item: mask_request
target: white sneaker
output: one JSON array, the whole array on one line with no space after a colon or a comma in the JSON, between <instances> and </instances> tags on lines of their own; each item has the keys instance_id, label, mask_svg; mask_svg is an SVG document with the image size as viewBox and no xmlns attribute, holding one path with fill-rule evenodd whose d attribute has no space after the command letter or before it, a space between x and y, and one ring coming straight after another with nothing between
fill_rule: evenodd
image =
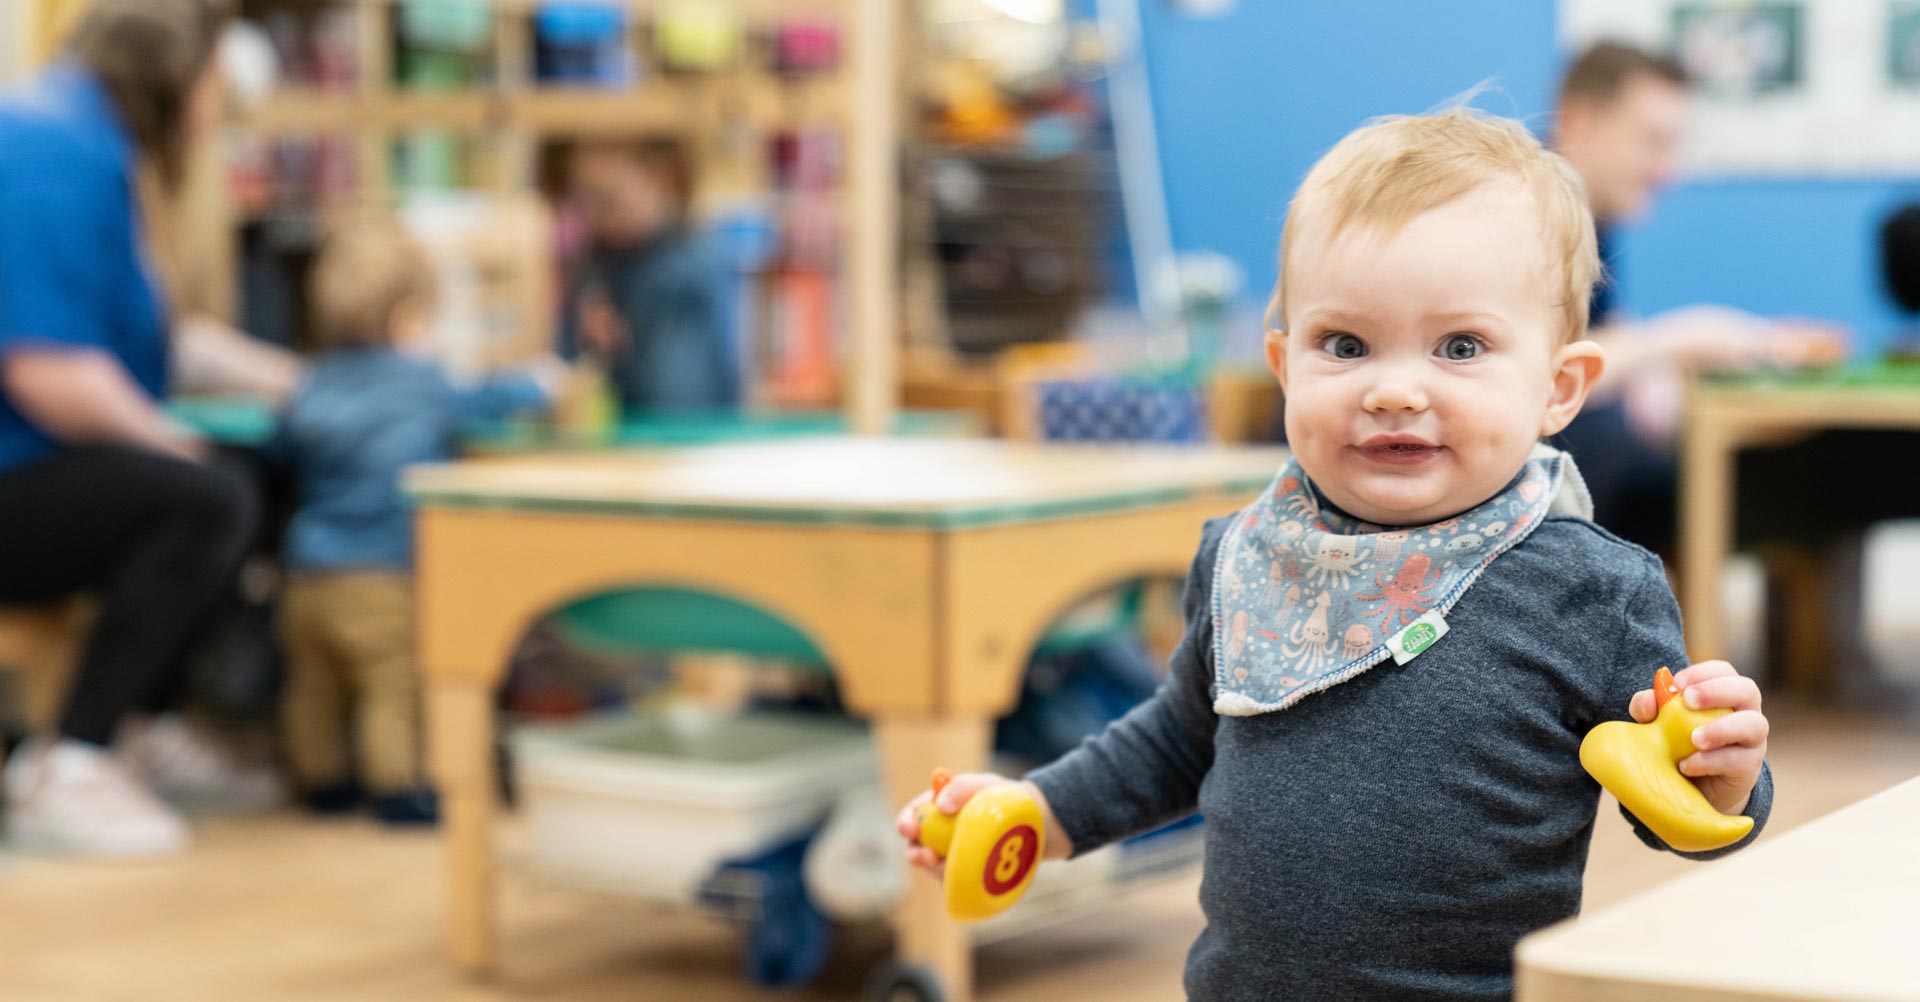
<instances>
[{"instance_id":1,"label":"white sneaker","mask_svg":"<svg viewBox=\"0 0 1920 1002\"><path fill-rule=\"evenodd\" d=\"M285 788L275 770L263 763L246 763L208 733L175 715L145 719L129 718L120 726L115 747L130 770L150 784L153 790L170 803L191 809L238 813L262 811L278 806L285 800Z\"/></svg>"},{"instance_id":2,"label":"white sneaker","mask_svg":"<svg viewBox=\"0 0 1920 1002\"><path fill-rule=\"evenodd\" d=\"M178 853L187 845L188 831L183 819L148 790L108 751L82 742L63 740L51 744L35 741L19 747L8 764L5 776L6 821L10 844L19 851L63 855L114 857L143 857Z\"/></svg>"}]
</instances>

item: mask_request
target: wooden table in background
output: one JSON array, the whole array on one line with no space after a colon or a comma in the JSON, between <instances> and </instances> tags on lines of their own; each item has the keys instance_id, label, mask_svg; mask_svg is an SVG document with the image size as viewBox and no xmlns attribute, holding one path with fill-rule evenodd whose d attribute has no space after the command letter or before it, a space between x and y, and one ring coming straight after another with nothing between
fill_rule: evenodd
<instances>
[{"instance_id":1,"label":"wooden table in background","mask_svg":"<svg viewBox=\"0 0 1920 1002\"><path fill-rule=\"evenodd\" d=\"M1102 367L1093 346L1082 341L1009 348L990 358L965 361L936 354L921 354L908 357L901 390L905 405L931 411L973 412L988 432L1013 440L1036 440L1040 438L1035 385L1053 379L1127 375L1125 368ZM1208 421L1214 442L1230 445L1250 445L1273 441L1280 428L1284 401L1276 380L1265 368L1222 365L1206 378Z\"/></svg>"},{"instance_id":2,"label":"wooden table in background","mask_svg":"<svg viewBox=\"0 0 1920 1002\"><path fill-rule=\"evenodd\" d=\"M1885 1002L1920 999L1920 790L1920 779L1914 779L1597 913L1571 920L1526 937L1516 951L1517 1002L1812 1002Z\"/></svg>"},{"instance_id":3,"label":"wooden table in background","mask_svg":"<svg viewBox=\"0 0 1920 1002\"><path fill-rule=\"evenodd\" d=\"M1793 380L1776 384L1696 382L1690 394L1685 417L1682 455L1679 553L1682 603L1689 654L1696 661L1727 656L1728 650L1723 632L1719 582L1734 541L1735 465L1737 450L1833 428L1902 428L1920 430L1920 381L1904 385L1895 382L1858 384Z\"/></svg>"},{"instance_id":4,"label":"wooden table in background","mask_svg":"<svg viewBox=\"0 0 1920 1002\"><path fill-rule=\"evenodd\" d=\"M1021 445L977 440L816 439L707 447L653 454L530 457L419 468L406 478L418 508L417 594L420 661L426 684L431 761L443 798L449 854L451 949L461 967L483 973L495 962L493 700L511 651L537 617L574 599L614 588L653 584L710 591L757 605L807 633L832 664L848 708L872 722L888 796L898 803L924 787L934 766L975 769L987 763L993 721L1014 707L1029 652L1051 622L1078 600L1111 584L1147 575L1183 576L1198 543L1202 520L1236 510L1271 479L1285 456L1273 450L1107 448ZM932 969L953 1001L971 997L969 934L946 918L935 881L915 879L896 921L900 959Z\"/></svg>"}]
</instances>

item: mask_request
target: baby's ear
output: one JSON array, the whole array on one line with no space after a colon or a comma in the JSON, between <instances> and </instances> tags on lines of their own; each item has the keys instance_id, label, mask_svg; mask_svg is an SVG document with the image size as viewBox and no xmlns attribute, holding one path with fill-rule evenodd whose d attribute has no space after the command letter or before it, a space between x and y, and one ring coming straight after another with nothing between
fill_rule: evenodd
<instances>
[{"instance_id":1,"label":"baby's ear","mask_svg":"<svg viewBox=\"0 0 1920 1002\"><path fill-rule=\"evenodd\" d=\"M1286 389L1286 368L1285 363L1286 331L1269 327L1265 340L1265 355L1270 369L1276 377L1283 393Z\"/></svg>"},{"instance_id":2,"label":"baby's ear","mask_svg":"<svg viewBox=\"0 0 1920 1002\"><path fill-rule=\"evenodd\" d=\"M1540 432L1543 438L1559 433L1576 417L1605 367L1604 350L1595 342L1583 339L1568 343L1557 350L1552 363L1552 385Z\"/></svg>"}]
</instances>

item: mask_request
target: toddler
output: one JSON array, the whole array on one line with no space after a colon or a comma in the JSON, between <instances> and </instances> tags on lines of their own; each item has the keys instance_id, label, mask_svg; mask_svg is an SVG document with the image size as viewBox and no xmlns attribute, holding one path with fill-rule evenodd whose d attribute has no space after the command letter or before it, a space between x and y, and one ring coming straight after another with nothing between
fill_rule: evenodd
<instances>
[{"instance_id":1,"label":"toddler","mask_svg":"<svg viewBox=\"0 0 1920 1002\"><path fill-rule=\"evenodd\" d=\"M323 348L289 402L270 452L291 468L297 507L286 532L284 562L288 575L280 618L289 667L281 719L292 771L310 807L325 812L352 810L367 796L376 815L389 823L430 823L437 819L437 802L422 776L418 677L412 654L412 518L397 479L409 464L452 459L461 426L548 406L554 386L528 375L503 376L470 389L457 388L430 362L411 354L423 346L436 289L425 252L394 224L372 221L351 227L327 243L315 267L311 295Z\"/></svg>"},{"instance_id":2,"label":"toddler","mask_svg":"<svg viewBox=\"0 0 1920 1002\"><path fill-rule=\"evenodd\" d=\"M1538 444L1572 420L1604 365L1600 349L1583 336L1598 264L1593 223L1576 175L1517 124L1463 110L1379 120L1346 137L1307 174L1286 219L1266 357L1285 392L1291 460L1251 506L1207 525L1186 588L1187 631L1158 695L1096 737L1022 781L1046 809L1048 857L1076 855L1198 809L1208 821L1200 900L1208 922L1186 961L1185 990L1195 1000L1492 1000L1512 996L1512 949L1525 933L1576 914L1600 790L1578 763L1580 740L1605 719L1652 719L1654 670L1687 664L1678 610L1659 560L1592 523L1586 489L1568 456ZM1696 752L1679 765L1719 811L1755 819L1743 842L1693 859L1730 853L1760 833L1773 797L1758 687L1716 660L1677 673L1687 705L1735 710L1694 733ZM970 774L944 787L939 807L953 810L1000 777ZM926 793L904 808L897 825L911 842ZM1654 849L1669 848L1629 814L1636 834ZM913 844L910 860L935 869L931 852Z\"/></svg>"},{"instance_id":3,"label":"toddler","mask_svg":"<svg viewBox=\"0 0 1920 1002\"><path fill-rule=\"evenodd\" d=\"M693 171L685 150L676 140L587 140L566 150L564 165L565 196L588 222L587 247L571 269L560 331L562 353L592 357L606 366L625 415L726 411L739 405L743 395L727 280L729 269L710 240L700 235L689 218Z\"/></svg>"}]
</instances>

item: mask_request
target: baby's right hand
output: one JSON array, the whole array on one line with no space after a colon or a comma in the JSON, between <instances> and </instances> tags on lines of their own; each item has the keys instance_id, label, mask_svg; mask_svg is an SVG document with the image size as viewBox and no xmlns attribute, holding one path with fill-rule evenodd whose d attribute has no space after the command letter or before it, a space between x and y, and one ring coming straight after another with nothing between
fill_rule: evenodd
<instances>
[{"instance_id":1,"label":"baby's right hand","mask_svg":"<svg viewBox=\"0 0 1920 1002\"><path fill-rule=\"evenodd\" d=\"M1017 781L992 773L964 773L954 776L942 789L934 808L948 814L957 814L974 795L989 788L1011 784L1020 786L1040 805L1045 827L1045 859L1064 859L1070 855L1071 847L1039 788L1034 783ZM919 842L921 810L935 799L930 788L916 796L903 807L896 818L896 830L908 842L907 857L910 864L939 876L943 873L944 864L934 853Z\"/></svg>"}]
</instances>

